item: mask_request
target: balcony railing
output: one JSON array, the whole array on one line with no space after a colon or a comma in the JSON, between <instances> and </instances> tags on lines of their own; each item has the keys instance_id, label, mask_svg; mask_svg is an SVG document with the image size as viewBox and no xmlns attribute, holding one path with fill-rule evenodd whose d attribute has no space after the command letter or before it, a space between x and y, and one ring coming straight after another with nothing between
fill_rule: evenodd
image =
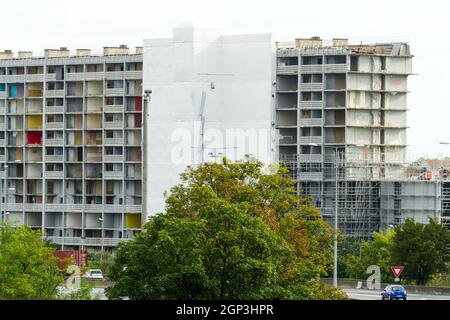
<instances>
[{"instance_id":1,"label":"balcony railing","mask_svg":"<svg viewBox=\"0 0 450 320\"><path fill-rule=\"evenodd\" d=\"M320 136L309 136L305 137L300 137L299 140L300 144L318 143L322 143L322 137Z\"/></svg>"},{"instance_id":2,"label":"balcony railing","mask_svg":"<svg viewBox=\"0 0 450 320\"><path fill-rule=\"evenodd\" d=\"M108 105L104 106L104 112L123 112L124 109L122 105Z\"/></svg>"},{"instance_id":3,"label":"balcony railing","mask_svg":"<svg viewBox=\"0 0 450 320\"><path fill-rule=\"evenodd\" d=\"M63 113L64 111L64 106L46 106L46 113Z\"/></svg>"},{"instance_id":4,"label":"balcony railing","mask_svg":"<svg viewBox=\"0 0 450 320\"><path fill-rule=\"evenodd\" d=\"M81 73L66 73L65 80L68 81L83 81L85 78L85 73L83 72L79 72Z\"/></svg>"},{"instance_id":5,"label":"balcony railing","mask_svg":"<svg viewBox=\"0 0 450 320\"><path fill-rule=\"evenodd\" d=\"M298 174L298 179L302 181L308 180L311 181L321 181L323 178L323 173L321 172L302 172Z\"/></svg>"},{"instance_id":6,"label":"balcony railing","mask_svg":"<svg viewBox=\"0 0 450 320\"><path fill-rule=\"evenodd\" d=\"M347 72L348 69L347 64L325 64L324 67L324 72L329 73L343 73Z\"/></svg>"},{"instance_id":7,"label":"balcony railing","mask_svg":"<svg viewBox=\"0 0 450 320\"><path fill-rule=\"evenodd\" d=\"M46 171L45 174L45 178L48 179L63 179L63 171Z\"/></svg>"},{"instance_id":8,"label":"balcony railing","mask_svg":"<svg viewBox=\"0 0 450 320\"><path fill-rule=\"evenodd\" d=\"M292 65L288 66L277 66L277 74L297 74L298 72L298 65Z\"/></svg>"},{"instance_id":9,"label":"balcony railing","mask_svg":"<svg viewBox=\"0 0 450 320\"><path fill-rule=\"evenodd\" d=\"M104 124L104 128L106 129L110 129L123 128L124 126L124 122L122 121L105 121Z\"/></svg>"},{"instance_id":10,"label":"balcony railing","mask_svg":"<svg viewBox=\"0 0 450 320\"><path fill-rule=\"evenodd\" d=\"M143 71L141 70L138 70L134 71L126 71L125 74L126 79L142 79L143 77Z\"/></svg>"},{"instance_id":11,"label":"balcony railing","mask_svg":"<svg viewBox=\"0 0 450 320\"><path fill-rule=\"evenodd\" d=\"M0 91L0 98L5 98L6 96L6 91ZM3 107L2 109L4 109Z\"/></svg>"},{"instance_id":12,"label":"balcony railing","mask_svg":"<svg viewBox=\"0 0 450 320\"><path fill-rule=\"evenodd\" d=\"M44 74L28 74L26 77L26 81L29 82L43 82L44 80Z\"/></svg>"},{"instance_id":13,"label":"balcony railing","mask_svg":"<svg viewBox=\"0 0 450 320\"><path fill-rule=\"evenodd\" d=\"M103 173L104 179L122 179L123 175L123 171L104 171L104 175Z\"/></svg>"},{"instance_id":14,"label":"balcony railing","mask_svg":"<svg viewBox=\"0 0 450 320\"><path fill-rule=\"evenodd\" d=\"M106 72L106 79L112 79L110 80L119 79L123 79L124 77L124 71L108 71L110 72Z\"/></svg>"},{"instance_id":15,"label":"balcony railing","mask_svg":"<svg viewBox=\"0 0 450 320\"><path fill-rule=\"evenodd\" d=\"M65 90L50 90L46 91L46 97L64 97L65 93Z\"/></svg>"},{"instance_id":16,"label":"balcony railing","mask_svg":"<svg viewBox=\"0 0 450 320\"><path fill-rule=\"evenodd\" d=\"M126 205L125 208L126 213L141 213L142 211L142 205Z\"/></svg>"},{"instance_id":17,"label":"balcony railing","mask_svg":"<svg viewBox=\"0 0 450 320\"><path fill-rule=\"evenodd\" d=\"M21 74L23 75L8 75L5 80L9 83L24 82L25 80L25 75Z\"/></svg>"},{"instance_id":18,"label":"balcony railing","mask_svg":"<svg viewBox=\"0 0 450 320\"><path fill-rule=\"evenodd\" d=\"M104 138L104 145L121 145L123 144L124 140L123 138Z\"/></svg>"},{"instance_id":19,"label":"balcony railing","mask_svg":"<svg viewBox=\"0 0 450 320\"><path fill-rule=\"evenodd\" d=\"M123 162L124 160L124 155L104 155L103 160L105 162Z\"/></svg>"},{"instance_id":20,"label":"balcony railing","mask_svg":"<svg viewBox=\"0 0 450 320\"><path fill-rule=\"evenodd\" d=\"M109 88L105 89L105 95L108 96L123 96L124 94L124 89L123 87L121 88Z\"/></svg>"},{"instance_id":21,"label":"balcony railing","mask_svg":"<svg viewBox=\"0 0 450 320\"><path fill-rule=\"evenodd\" d=\"M45 145L48 146L62 146L64 145L64 141L61 137L60 139L45 139Z\"/></svg>"},{"instance_id":22,"label":"balcony railing","mask_svg":"<svg viewBox=\"0 0 450 320\"><path fill-rule=\"evenodd\" d=\"M300 107L303 108L322 108L322 100L318 100L316 101L301 101L300 103Z\"/></svg>"},{"instance_id":23,"label":"balcony railing","mask_svg":"<svg viewBox=\"0 0 450 320\"><path fill-rule=\"evenodd\" d=\"M104 76L104 72L86 72L84 78L85 76L85 80L103 80Z\"/></svg>"},{"instance_id":24,"label":"balcony railing","mask_svg":"<svg viewBox=\"0 0 450 320\"><path fill-rule=\"evenodd\" d=\"M46 155L45 160L51 162L62 162L63 160L63 155Z\"/></svg>"},{"instance_id":25,"label":"balcony railing","mask_svg":"<svg viewBox=\"0 0 450 320\"><path fill-rule=\"evenodd\" d=\"M300 161L309 162L321 162L322 160L322 155L320 154L301 154L299 155L299 159Z\"/></svg>"},{"instance_id":26,"label":"balcony railing","mask_svg":"<svg viewBox=\"0 0 450 320\"><path fill-rule=\"evenodd\" d=\"M299 122L300 126L321 126L322 124L322 118L312 119L303 119L301 118Z\"/></svg>"},{"instance_id":27,"label":"balcony railing","mask_svg":"<svg viewBox=\"0 0 450 320\"><path fill-rule=\"evenodd\" d=\"M321 91L323 88L323 84L321 83L303 83L300 85L300 89L303 91Z\"/></svg>"},{"instance_id":28,"label":"balcony railing","mask_svg":"<svg viewBox=\"0 0 450 320\"><path fill-rule=\"evenodd\" d=\"M46 128L49 129L63 129L64 125L64 123L62 122L47 122L46 124Z\"/></svg>"},{"instance_id":29,"label":"balcony railing","mask_svg":"<svg viewBox=\"0 0 450 320\"><path fill-rule=\"evenodd\" d=\"M300 70L301 73L322 73L323 67L323 65L301 65Z\"/></svg>"}]
</instances>

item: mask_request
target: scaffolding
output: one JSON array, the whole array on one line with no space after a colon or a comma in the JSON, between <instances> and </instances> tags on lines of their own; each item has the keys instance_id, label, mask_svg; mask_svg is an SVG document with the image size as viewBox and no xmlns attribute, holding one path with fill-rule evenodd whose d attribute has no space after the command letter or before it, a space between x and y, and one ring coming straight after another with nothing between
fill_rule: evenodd
<instances>
[{"instance_id":1,"label":"scaffolding","mask_svg":"<svg viewBox=\"0 0 450 320\"><path fill-rule=\"evenodd\" d=\"M326 221L334 225L337 209L338 227L343 234L361 239L370 238L373 232L381 230L381 201L380 190L383 181L394 181L399 178L404 179L406 170L405 162L400 160L385 162L382 157L371 154L366 150L361 153L357 153L346 151L345 147L331 147L325 146L325 149L334 148L333 153L324 155L321 162L310 162L306 160L304 155L280 155L280 161L288 170L291 177L297 181L297 191L300 196L311 196L314 200L314 205L320 208Z\"/></svg>"}]
</instances>

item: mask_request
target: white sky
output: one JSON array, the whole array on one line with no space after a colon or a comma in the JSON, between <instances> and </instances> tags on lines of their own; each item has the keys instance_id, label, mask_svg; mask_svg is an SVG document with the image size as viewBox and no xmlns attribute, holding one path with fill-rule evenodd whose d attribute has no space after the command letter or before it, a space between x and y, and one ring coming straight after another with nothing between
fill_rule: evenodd
<instances>
[{"instance_id":1,"label":"white sky","mask_svg":"<svg viewBox=\"0 0 450 320\"><path fill-rule=\"evenodd\" d=\"M382 0L365 1L361 0L311 0L307 1L295 0L157 0L17 0L1 3L0 34L0 49L41 51L45 48L57 48L64 46L74 49L79 48L100 49L104 46L126 44L131 47L142 45L142 39L171 36L173 27L185 22L193 22L202 25L218 27L228 34L239 33L273 33L277 40L292 40L296 37L320 36L325 39L336 37L345 37L361 39L409 40L414 55L413 70L420 75L410 77L409 88L412 92L409 97L408 138L410 156L416 157L424 155L431 157L450 155L450 146L439 145L439 141L450 141L450 1L430 0L426 1Z\"/></svg>"}]
</instances>

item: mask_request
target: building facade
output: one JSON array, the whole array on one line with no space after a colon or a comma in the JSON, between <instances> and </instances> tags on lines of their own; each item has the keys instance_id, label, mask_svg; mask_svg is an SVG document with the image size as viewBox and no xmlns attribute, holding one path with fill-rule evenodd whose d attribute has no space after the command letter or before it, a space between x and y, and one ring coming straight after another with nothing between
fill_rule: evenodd
<instances>
[{"instance_id":1,"label":"building facade","mask_svg":"<svg viewBox=\"0 0 450 320\"><path fill-rule=\"evenodd\" d=\"M335 39L327 42L317 37L307 39L298 39L293 43L279 43L277 50L277 81L276 126L278 130L278 159L290 168L294 179L298 180L298 189L301 194L312 196L328 221L333 222L338 210L338 226L347 235L366 237L381 227L380 208L380 183L385 180L405 180L406 146L407 78L412 72L412 58L408 43L367 44L350 44L347 39Z\"/></svg>"},{"instance_id":2,"label":"building facade","mask_svg":"<svg viewBox=\"0 0 450 320\"><path fill-rule=\"evenodd\" d=\"M21 52L16 56L10 51L0 52L0 158L2 170L2 218L14 224L21 224L44 231L49 240L65 248L108 247L116 246L120 240L131 239L142 227L142 148L142 65L143 61L142 48L137 48L132 54L126 46L105 48L102 55L94 55L88 50L77 50L75 54L64 48L56 50L46 50L44 57L33 57L32 52Z\"/></svg>"}]
</instances>

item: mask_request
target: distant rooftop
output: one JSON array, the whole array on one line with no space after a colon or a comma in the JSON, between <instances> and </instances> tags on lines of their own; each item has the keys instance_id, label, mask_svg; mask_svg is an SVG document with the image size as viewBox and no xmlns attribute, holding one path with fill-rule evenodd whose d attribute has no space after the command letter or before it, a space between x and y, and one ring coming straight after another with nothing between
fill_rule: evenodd
<instances>
[{"instance_id":1,"label":"distant rooftop","mask_svg":"<svg viewBox=\"0 0 450 320\"><path fill-rule=\"evenodd\" d=\"M323 50L341 52L347 52L359 54L395 55L393 56L402 55L410 55L408 40L399 40L397 39L392 41L372 39L368 40L356 40L345 38L334 38L330 40L324 40L317 36L309 38L296 38L295 41L281 42L276 42L276 46L279 51L290 51L294 50L299 51L314 51Z\"/></svg>"},{"instance_id":2,"label":"distant rooftop","mask_svg":"<svg viewBox=\"0 0 450 320\"><path fill-rule=\"evenodd\" d=\"M117 47L105 47L101 50L94 51L90 49L82 49L70 50L65 47L61 47L58 49L45 49L44 52L40 52L36 53L31 51L19 51L16 53L11 50L0 51L0 60L17 59L31 59L36 58L40 59L45 58L58 58L79 57L102 56L113 56L137 54L143 54L143 47L136 47L130 50L127 45L121 45Z\"/></svg>"}]
</instances>

